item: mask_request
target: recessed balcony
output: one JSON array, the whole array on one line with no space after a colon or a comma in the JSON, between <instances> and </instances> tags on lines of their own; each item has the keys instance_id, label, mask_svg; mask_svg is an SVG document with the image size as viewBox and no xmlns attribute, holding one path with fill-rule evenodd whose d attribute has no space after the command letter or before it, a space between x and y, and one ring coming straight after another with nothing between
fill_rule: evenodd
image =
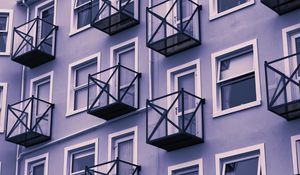
<instances>
[{"instance_id":1,"label":"recessed balcony","mask_svg":"<svg viewBox=\"0 0 300 175\"><path fill-rule=\"evenodd\" d=\"M91 167L86 167L85 174L88 175L126 175L139 175L141 170L141 166L125 161L118 159L114 160Z\"/></svg>"},{"instance_id":2,"label":"recessed balcony","mask_svg":"<svg viewBox=\"0 0 300 175\"><path fill-rule=\"evenodd\" d=\"M203 7L192 0L166 0L151 7L146 9L147 14L146 15L147 42L147 46L153 50L161 54L166 56L170 56L175 54L197 46L201 45L200 19L200 12Z\"/></svg>"},{"instance_id":3,"label":"recessed balcony","mask_svg":"<svg viewBox=\"0 0 300 175\"><path fill-rule=\"evenodd\" d=\"M182 148L205 142L204 141L203 132L203 120L202 113L203 107L205 100L192 94L188 92L183 89L179 91L151 100L147 100L146 115L146 127L147 143L167 151L171 151Z\"/></svg>"},{"instance_id":4,"label":"recessed balcony","mask_svg":"<svg viewBox=\"0 0 300 175\"><path fill-rule=\"evenodd\" d=\"M287 120L291 120L296 119L300 117L300 61L300 53L296 53L289 56L285 57L269 62L265 62L266 83L267 95L268 109L274 113L286 119Z\"/></svg>"},{"instance_id":5,"label":"recessed balcony","mask_svg":"<svg viewBox=\"0 0 300 175\"><path fill-rule=\"evenodd\" d=\"M24 100L20 102L10 105L8 105L8 109L6 125L6 140L13 143L27 147L33 146L49 140L51 139L52 131L52 115L54 107L54 104L48 102L34 97L29 98Z\"/></svg>"},{"instance_id":6,"label":"recessed balcony","mask_svg":"<svg viewBox=\"0 0 300 175\"><path fill-rule=\"evenodd\" d=\"M118 117L122 115L127 114L136 110L139 108L139 87L141 75L142 74L119 64L117 65L99 72L89 76L88 87L88 107L87 112L92 115L96 116L105 120L110 120Z\"/></svg>"},{"instance_id":7,"label":"recessed balcony","mask_svg":"<svg viewBox=\"0 0 300 175\"><path fill-rule=\"evenodd\" d=\"M34 68L55 59L56 47L56 36L58 27L38 17L26 23L14 28L13 37L12 59L14 61L30 68Z\"/></svg>"},{"instance_id":8,"label":"recessed balcony","mask_svg":"<svg viewBox=\"0 0 300 175\"><path fill-rule=\"evenodd\" d=\"M139 24L139 17L140 13L139 10L139 6L140 0L123 0L117 1L105 0L101 0L97 1L93 0L91 4L92 4L92 15L93 17L91 25L93 27L110 35L113 35L120 32L128 29Z\"/></svg>"},{"instance_id":9,"label":"recessed balcony","mask_svg":"<svg viewBox=\"0 0 300 175\"><path fill-rule=\"evenodd\" d=\"M282 15L288 13L297 9L300 8L300 1L298 0L261 0L262 3L280 15Z\"/></svg>"}]
</instances>

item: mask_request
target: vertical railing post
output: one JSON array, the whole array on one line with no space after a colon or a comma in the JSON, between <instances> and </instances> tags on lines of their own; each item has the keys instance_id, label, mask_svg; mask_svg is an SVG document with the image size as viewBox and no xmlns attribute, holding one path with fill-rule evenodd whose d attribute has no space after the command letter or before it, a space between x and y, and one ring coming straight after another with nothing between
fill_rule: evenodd
<instances>
[{"instance_id":1,"label":"vertical railing post","mask_svg":"<svg viewBox=\"0 0 300 175\"><path fill-rule=\"evenodd\" d=\"M103 3L108 3L109 9L109 17L108 15L109 21L109 26L111 26L111 2L110 1L107 1ZM111 27L109 27L109 33L111 33Z\"/></svg>"},{"instance_id":2,"label":"vertical railing post","mask_svg":"<svg viewBox=\"0 0 300 175\"><path fill-rule=\"evenodd\" d=\"M116 160L116 175L119 175L119 157L117 157Z\"/></svg>"},{"instance_id":3,"label":"vertical railing post","mask_svg":"<svg viewBox=\"0 0 300 175\"><path fill-rule=\"evenodd\" d=\"M38 29L39 25L39 16L37 16L36 21L36 27L35 40L34 50L39 48L36 47L39 45L38 42L38 38L39 32L38 34L39 30L38 31L39 27Z\"/></svg>"},{"instance_id":4,"label":"vertical railing post","mask_svg":"<svg viewBox=\"0 0 300 175\"><path fill-rule=\"evenodd\" d=\"M268 109L270 109L270 102L269 98L270 98L269 94L269 90L268 77L268 72L267 74L268 70L267 72L268 66L268 65L267 61L264 62L265 72L265 80L266 86L267 100Z\"/></svg>"},{"instance_id":5,"label":"vertical railing post","mask_svg":"<svg viewBox=\"0 0 300 175\"><path fill-rule=\"evenodd\" d=\"M120 79L120 75L121 71L120 72L121 66L120 61L117 66L117 70L118 68L117 72L118 76L117 74L117 92L118 102L122 102L120 100L120 81L121 83Z\"/></svg>"},{"instance_id":6,"label":"vertical railing post","mask_svg":"<svg viewBox=\"0 0 300 175\"><path fill-rule=\"evenodd\" d=\"M88 112L90 108L89 104L90 98L89 100L90 96L90 80L91 76L92 75L88 74L88 84L87 97L87 110Z\"/></svg>"},{"instance_id":7,"label":"vertical railing post","mask_svg":"<svg viewBox=\"0 0 300 175\"><path fill-rule=\"evenodd\" d=\"M183 7L182 0L179 0L179 4L180 2L179 6L179 10L180 12L179 11L180 17L179 16L180 19L180 30L183 34L183 19L182 15ZM177 28L177 22L178 20L177 18L175 22L176 26ZM178 14L177 17L178 18Z\"/></svg>"},{"instance_id":8,"label":"vertical railing post","mask_svg":"<svg viewBox=\"0 0 300 175\"><path fill-rule=\"evenodd\" d=\"M184 113L185 109L184 104L185 106L184 101L184 88L181 88L181 92L180 93L182 102L183 103L178 105L182 105L181 108L182 123L182 128L180 132L185 132L186 130L184 126L185 126L184 123L185 125L184 121L185 115Z\"/></svg>"},{"instance_id":9,"label":"vertical railing post","mask_svg":"<svg viewBox=\"0 0 300 175\"><path fill-rule=\"evenodd\" d=\"M34 97L33 94L30 100L31 105L30 114L30 120L29 118L30 122L30 127L29 128L31 132L33 130L32 125L33 115L33 111L34 107L33 109L34 105L33 107L34 103Z\"/></svg>"},{"instance_id":10,"label":"vertical railing post","mask_svg":"<svg viewBox=\"0 0 300 175\"><path fill-rule=\"evenodd\" d=\"M149 113L148 115L149 109L148 108L149 102L148 98L146 101L146 142L147 142L151 141L149 139L149 133L148 129L149 131L149 125L148 127L149 124L148 120L149 118L148 117Z\"/></svg>"}]
</instances>

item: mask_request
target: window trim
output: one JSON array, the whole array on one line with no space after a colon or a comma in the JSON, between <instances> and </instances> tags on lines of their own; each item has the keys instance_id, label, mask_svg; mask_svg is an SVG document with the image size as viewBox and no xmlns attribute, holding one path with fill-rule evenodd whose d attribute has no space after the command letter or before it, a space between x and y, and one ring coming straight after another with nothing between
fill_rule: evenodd
<instances>
[{"instance_id":1,"label":"window trim","mask_svg":"<svg viewBox=\"0 0 300 175\"><path fill-rule=\"evenodd\" d=\"M78 150L76 149L79 149L90 145L94 145L95 147L95 159L94 161L96 166L98 163L99 157L98 159L99 153L99 139L97 138L96 138L82 142L80 142L76 144L69 146L65 147L64 150L64 160L63 175L72 175L67 173L72 173L70 172L69 172L68 165L71 166L70 154L71 156L72 152L71 154L72 151L78 152L77 153L82 151L83 150ZM76 150L77 150L78 151L74 151Z\"/></svg>"},{"instance_id":2,"label":"window trim","mask_svg":"<svg viewBox=\"0 0 300 175\"><path fill-rule=\"evenodd\" d=\"M198 175L202 175L204 174L203 171L203 160L201 157L200 159L194 160L187 162L182 163L173 165L168 167L168 175L172 175L172 172L178 170L194 166L198 165L199 169L198 167Z\"/></svg>"},{"instance_id":3,"label":"window trim","mask_svg":"<svg viewBox=\"0 0 300 175\"><path fill-rule=\"evenodd\" d=\"M30 163L37 161L40 161L44 159L45 163L44 162L45 166L45 170L43 170L47 173L44 175L48 175L49 171L49 152L47 153L33 157L25 160L25 162L24 175L28 175L27 174L29 167Z\"/></svg>"},{"instance_id":4,"label":"window trim","mask_svg":"<svg viewBox=\"0 0 300 175\"><path fill-rule=\"evenodd\" d=\"M240 155L243 154L255 151L259 151L260 153L258 157L259 157L259 162L258 162L260 166L262 175L267 175L266 171L266 167L265 150L265 145L266 144L262 143L260 144L259 144L247 147L237 149L221 153L215 154L215 155L216 175L221 175L224 173L221 173L221 161L222 159ZM235 162L241 159L235 159L234 163ZM248 158L250 157L248 156L247 156ZM228 163L227 161L226 163ZM224 164L225 166L225 163Z\"/></svg>"},{"instance_id":5,"label":"window trim","mask_svg":"<svg viewBox=\"0 0 300 175\"><path fill-rule=\"evenodd\" d=\"M213 110L213 118L219 117L225 115L236 112L240 111L257 106L261 105L261 95L259 67L258 54L258 50L257 39L253 39L253 40L248 41L217 52L211 54L212 76L212 84ZM217 81L218 67L219 57L239 50L250 46L252 46L253 50L253 66L255 79L256 93L256 101L251 102L247 103L237 106L223 110L222 111L221 104L222 106L220 99L220 89L218 88Z\"/></svg>"},{"instance_id":6,"label":"window trim","mask_svg":"<svg viewBox=\"0 0 300 175\"><path fill-rule=\"evenodd\" d=\"M70 175L75 175L83 173L81 172L83 171L72 172L73 165L74 161L73 156L76 154L82 154L80 157L80 158L83 157L91 155L95 155L95 151L93 154L89 153L90 154L86 153L82 153L89 150L92 148L85 148L87 149L83 149L81 150L75 151L69 154L71 155L68 156L72 157L70 159L70 165L69 169Z\"/></svg>"},{"instance_id":7,"label":"window trim","mask_svg":"<svg viewBox=\"0 0 300 175\"><path fill-rule=\"evenodd\" d=\"M30 80L30 97L34 94L36 94L32 91L37 89L34 86L38 84L38 85L46 83L44 82L49 79L50 85L49 99L49 103L52 103L53 99L53 79L54 71L50 71L50 72L43 74Z\"/></svg>"},{"instance_id":8,"label":"window trim","mask_svg":"<svg viewBox=\"0 0 300 175\"><path fill-rule=\"evenodd\" d=\"M108 137L108 161L114 160L114 158L112 156L112 149L113 139L119 140L117 139L123 139L124 137L128 137L127 134L131 134L132 132L133 138L133 161L132 163L137 165L138 163L138 126L134 126L134 127L123 130L109 134ZM119 137L121 138L118 138Z\"/></svg>"},{"instance_id":9,"label":"window trim","mask_svg":"<svg viewBox=\"0 0 300 175\"><path fill-rule=\"evenodd\" d=\"M8 28L7 33L6 48L6 51L4 52L0 52L0 56L10 56L11 52L12 41L13 29L13 10L11 9L0 9L0 13L4 13L8 14L8 20L7 18L8 23L7 28Z\"/></svg>"},{"instance_id":10,"label":"window trim","mask_svg":"<svg viewBox=\"0 0 300 175\"><path fill-rule=\"evenodd\" d=\"M3 133L5 128L5 122L6 114L7 110L6 112L7 104L7 97L8 87L8 83L4 83L0 82L0 87L2 87L3 91L2 89L3 93L2 91L3 95L2 93L2 99L0 99L1 100L2 100L1 112L0 115L1 113L0 118L0 133Z\"/></svg>"},{"instance_id":11,"label":"window trim","mask_svg":"<svg viewBox=\"0 0 300 175\"><path fill-rule=\"evenodd\" d=\"M234 12L238 11L255 4L256 3L255 1L257 0L249 0L249 2L244 3L229 9L219 13L218 10L218 0L209 0L209 20L211 21L215 19L219 18L223 16L225 16Z\"/></svg>"},{"instance_id":12,"label":"window trim","mask_svg":"<svg viewBox=\"0 0 300 175\"><path fill-rule=\"evenodd\" d=\"M297 142L300 141L300 135L294 135L296 136L291 136L291 150L292 156L293 166L293 170L294 174L299 174L300 172L300 167L298 167L299 161L300 161L298 157L297 156L297 152L300 151L300 150L297 150Z\"/></svg>"},{"instance_id":13,"label":"window trim","mask_svg":"<svg viewBox=\"0 0 300 175\"><path fill-rule=\"evenodd\" d=\"M68 78L67 97L67 102L66 117L67 117L83 112L87 110L86 107L81 108L76 110L73 109L75 101L74 100L74 92L75 92L73 88L73 80L75 75L74 72L74 68L79 67L95 59L97 66L97 72L101 71L100 70L100 66L101 54L99 51L98 53L88 56L70 64L69 63L68 74Z\"/></svg>"}]
</instances>

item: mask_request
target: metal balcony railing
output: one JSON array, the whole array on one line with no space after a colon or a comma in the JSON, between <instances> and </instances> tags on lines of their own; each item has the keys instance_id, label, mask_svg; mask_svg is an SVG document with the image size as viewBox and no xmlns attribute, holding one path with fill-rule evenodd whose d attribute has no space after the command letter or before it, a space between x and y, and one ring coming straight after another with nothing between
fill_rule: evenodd
<instances>
[{"instance_id":1,"label":"metal balcony railing","mask_svg":"<svg viewBox=\"0 0 300 175\"><path fill-rule=\"evenodd\" d=\"M141 170L141 166L125 161L121 160L118 158L115 160L114 160L104 163L90 167L86 167L85 174L86 175L139 175L139 173Z\"/></svg>"},{"instance_id":2,"label":"metal balcony railing","mask_svg":"<svg viewBox=\"0 0 300 175\"><path fill-rule=\"evenodd\" d=\"M92 0L92 2L91 3L93 7L100 7L98 8L91 8L92 10L92 17L93 17L91 25L92 26L110 35L113 35L127 29L139 24L140 13L139 8L140 0L124 0L120 1L102 0Z\"/></svg>"},{"instance_id":3,"label":"metal balcony railing","mask_svg":"<svg viewBox=\"0 0 300 175\"><path fill-rule=\"evenodd\" d=\"M151 7L146 9L146 19L147 47L148 47L166 56L169 56L180 52L199 45L201 44L200 19L200 13L202 6L197 4L192 0L166 0Z\"/></svg>"},{"instance_id":4,"label":"metal balcony railing","mask_svg":"<svg viewBox=\"0 0 300 175\"><path fill-rule=\"evenodd\" d=\"M8 109L6 125L6 140L26 147L32 146L49 140L51 139L52 131L52 116L54 104L48 102L37 98L33 96L20 102L14 104L8 105Z\"/></svg>"},{"instance_id":5,"label":"metal balcony railing","mask_svg":"<svg viewBox=\"0 0 300 175\"><path fill-rule=\"evenodd\" d=\"M88 85L88 107L87 112L90 114L106 120L109 120L136 110L139 108L139 87L141 75L142 74L119 64L117 65L99 72L89 76Z\"/></svg>"},{"instance_id":6,"label":"metal balcony railing","mask_svg":"<svg viewBox=\"0 0 300 175\"><path fill-rule=\"evenodd\" d=\"M183 89L181 90L158 98L151 100L147 100L146 115L146 127L147 143L165 150L170 151L204 142L203 125L203 116L202 111L205 100L192 94L188 92Z\"/></svg>"},{"instance_id":7,"label":"metal balcony railing","mask_svg":"<svg viewBox=\"0 0 300 175\"><path fill-rule=\"evenodd\" d=\"M273 112L286 119L289 120L295 119L300 117L300 61L300 53L296 53L289 56L265 63L266 84L268 109Z\"/></svg>"},{"instance_id":8,"label":"metal balcony railing","mask_svg":"<svg viewBox=\"0 0 300 175\"><path fill-rule=\"evenodd\" d=\"M14 28L13 37L13 45L11 53L12 57L12 60L16 62L26 66L30 68L33 68L50 61L55 59L56 49L56 38L58 27L38 17L33 19L26 23Z\"/></svg>"},{"instance_id":9,"label":"metal balcony railing","mask_svg":"<svg viewBox=\"0 0 300 175\"><path fill-rule=\"evenodd\" d=\"M300 8L300 1L298 0L261 0L262 3L280 15L282 15L288 13L297 9Z\"/></svg>"}]
</instances>

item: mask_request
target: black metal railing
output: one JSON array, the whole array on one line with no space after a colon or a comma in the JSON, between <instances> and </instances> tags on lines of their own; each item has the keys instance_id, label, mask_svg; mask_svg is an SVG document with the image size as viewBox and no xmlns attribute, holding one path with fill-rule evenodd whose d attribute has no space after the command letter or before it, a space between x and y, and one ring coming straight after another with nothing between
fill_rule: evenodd
<instances>
[{"instance_id":1,"label":"black metal railing","mask_svg":"<svg viewBox=\"0 0 300 175\"><path fill-rule=\"evenodd\" d=\"M166 0L151 7L146 9L146 21L147 47L148 47L166 56L169 56L193 47L197 46L201 44L200 19L200 13L202 6L196 3L192 0Z\"/></svg>"},{"instance_id":2,"label":"black metal railing","mask_svg":"<svg viewBox=\"0 0 300 175\"><path fill-rule=\"evenodd\" d=\"M134 26L139 24L140 15L139 4L140 4L140 0L128 0L122 1L100 0L91 0L92 10L92 21L91 25L96 28L110 35L112 35L120 32Z\"/></svg>"},{"instance_id":3,"label":"black metal railing","mask_svg":"<svg viewBox=\"0 0 300 175\"><path fill-rule=\"evenodd\" d=\"M274 11L280 15L282 15L290 12L300 8L300 1L298 0L261 0L261 2Z\"/></svg>"},{"instance_id":4,"label":"black metal railing","mask_svg":"<svg viewBox=\"0 0 300 175\"><path fill-rule=\"evenodd\" d=\"M112 119L119 116L133 111L139 109L139 93L140 91L139 86L140 82L141 74L120 64L117 65L99 72L89 76L88 85L88 92L87 111L88 113L99 117L108 120Z\"/></svg>"},{"instance_id":5,"label":"black metal railing","mask_svg":"<svg viewBox=\"0 0 300 175\"><path fill-rule=\"evenodd\" d=\"M200 143L204 141L203 126L203 117L202 112L205 101L204 99L197 96L188 92L183 89L178 91L152 100L147 100L146 113L146 127L147 143L159 147L168 151L195 144Z\"/></svg>"},{"instance_id":6,"label":"black metal railing","mask_svg":"<svg viewBox=\"0 0 300 175\"><path fill-rule=\"evenodd\" d=\"M37 98L33 96L20 102L15 103L10 105L8 105L8 109L6 125L6 140L14 143L22 145L28 147L51 139L52 133L52 116L54 104L48 102Z\"/></svg>"},{"instance_id":7,"label":"black metal railing","mask_svg":"<svg viewBox=\"0 0 300 175\"><path fill-rule=\"evenodd\" d=\"M58 26L50 23L44 20L39 17L31 20L19 26L14 28L13 37L13 45L11 53L12 57L12 60L29 67L32 68L47 62L51 60L55 59L56 49L56 38Z\"/></svg>"},{"instance_id":8,"label":"black metal railing","mask_svg":"<svg viewBox=\"0 0 300 175\"><path fill-rule=\"evenodd\" d=\"M141 170L141 166L125 161L121 160L118 158L115 160L114 160L104 163L90 167L86 167L85 171L85 175L120 175L124 174L129 175L139 175L139 173Z\"/></svg>"},{"instance_id":9,"label":"black metal railing","mask_svg":"<svg viewBox=\"0 0 300 175\"><path fill-rule=\"evenodd\" d=\"M296 119L296 118L300 117L300 61L300 53L296 53L289 56L285 57L269 62L265 62L266 85L267 93L267 97L268 109L273 112L283 117L288 120Z\"/></svg>"}]
</instances>

